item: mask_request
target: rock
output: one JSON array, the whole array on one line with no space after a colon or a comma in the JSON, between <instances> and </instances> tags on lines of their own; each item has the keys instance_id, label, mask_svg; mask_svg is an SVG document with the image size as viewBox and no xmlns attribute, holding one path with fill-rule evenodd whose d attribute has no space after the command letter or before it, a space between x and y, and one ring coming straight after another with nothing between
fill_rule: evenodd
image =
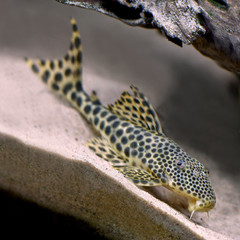
<instances>
[{"instance_id":1,"label":"rock","mask_svg":"<svg viewBox=\"0 0 240 240\"><path fill-rule=\"evenodd\" d=\"M86 139L91 136L91 130L79 115L78 116L70 106L65 106L52 96L32 74L23 61L5 57L0 60L1 65L6 71L0 77L7 80L1 90L1 128L0 143L1 147L0 158L0 187L17 193L27 199L58 212L74 216L88 222L93 226L99 229L107 237L117 239L156 239L160 237L166 239L199 239L199 235L204 239L230 239L221 235L194 224L178 212L149 194L139 189L128 181L105 161L97 157L83 145ZM36 82L29 88L30 81ZM8 93L8 89L12 89L11 94ZM9 69L8 65L12 65L12 69Z\"/></svg>"}]
</instances>

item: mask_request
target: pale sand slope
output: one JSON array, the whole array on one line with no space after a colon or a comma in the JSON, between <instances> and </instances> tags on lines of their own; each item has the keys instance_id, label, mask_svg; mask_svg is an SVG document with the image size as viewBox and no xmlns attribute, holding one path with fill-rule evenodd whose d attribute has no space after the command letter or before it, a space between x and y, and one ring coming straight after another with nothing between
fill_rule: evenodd
<instances>
[{"instance_id":1,"label":"pale sand slope","mask_svg":"<svg viewBox=\"0 0 240 240\"><path fill-rule=\"evenodd\" d=\"M153 238L159 235L170 239L177 235L183 238L197 238L194 232L206 239L228 239L201 228L199 224L236 240L240 234L239 191L240 139L240 123L239 106L229 89L229 85L236 81L235 77L222 70L211 61L203 57L190 47L179 48L162 38L153 31L128 27L117 21L93 12L65 6L49 1L11 1L2 3L0 14L0 45L1 49L0 64L0 137L0 184L3 189L8 189L49 208L81 218L102 229L106 236L144 238L149 231ZM192 220L196 223L189 222L184 215L180 214L155 198L166 199L154 189L152 196L131 184L102 160L98 158L82 144L94 135L87 123L66 103L53 95L29 70L22 59L23 56L47 58L61 57L67 50L71 33L69 16L74 16L79 24L83 39L84 53L84 86L89 93L91 89L96 89L100 98L104 103L113 103L118 95L132 83L138 86L149 98L158 111L166 134L183 147L188 153L202 161L210 169L212 182L217 194L217 205L210 213L210 219L204 213L197 213Z\"/></svg>"}]
</instances>

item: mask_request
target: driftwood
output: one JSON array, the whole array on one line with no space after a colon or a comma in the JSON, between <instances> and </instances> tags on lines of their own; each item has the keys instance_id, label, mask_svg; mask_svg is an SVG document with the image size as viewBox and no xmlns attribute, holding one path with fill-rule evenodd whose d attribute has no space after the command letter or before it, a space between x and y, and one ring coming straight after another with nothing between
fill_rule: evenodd
<instances>
[{"instance_id":1,"label":"driftwood","mask_svg":"<svg viewBox=\"0 0 240 240\"><path fill-rule=\"evenodd\" d=\"M159 32L167 37L171 41L181 46L183 44L191 44L199 51L203 54L215 60L222 67L232 72L240 74L240 5L239 0L228 0L228 3L224 0L57 0L58 2L83 8L92 9L120 20L127 24L134 26L139 26L149 28L156 28Z\"/></svg>"}]
</instances>

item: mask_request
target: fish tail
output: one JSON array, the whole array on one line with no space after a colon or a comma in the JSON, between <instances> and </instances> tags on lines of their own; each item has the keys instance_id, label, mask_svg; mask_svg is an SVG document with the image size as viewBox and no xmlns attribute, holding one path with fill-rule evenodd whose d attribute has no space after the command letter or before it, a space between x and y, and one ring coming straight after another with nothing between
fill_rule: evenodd
<instances>
[{"instance_id":1,"label":"fish tail","mask_svg":"<svg viewBox=\"0 0 240 240\"><path fill-rule=\"evenodd\" d=\"M45 60L37 59L35 60L26 58L25 60L34 73L39 76L42 81L51 89L57 94L62 96L67 99L70 103L76 107L78 111L82 112L83 103L87 101L87 102L92 101L88 94L83 90L82 85L82 47L80 34L77 27L76 21L72 17L71 21L72 29L72 37L69 49L66 55L61 59L49 60Z\"/></svg>"}]
</instances>

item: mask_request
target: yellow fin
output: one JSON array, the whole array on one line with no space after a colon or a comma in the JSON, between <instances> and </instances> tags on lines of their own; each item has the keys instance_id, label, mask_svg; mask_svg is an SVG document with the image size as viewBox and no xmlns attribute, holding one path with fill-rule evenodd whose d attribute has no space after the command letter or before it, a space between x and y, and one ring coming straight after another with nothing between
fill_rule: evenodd
<instances>
[{"instance_id":1,"label":"yellow fin","mask_svg":"<svg viewBox=\"0 0 240 240\"><path fill-rule=\"evenodd\" d=\"M128 160L122 156L118 152L118 151L113 148L107 141L101 138L92 138L94 139L90 139L85 145L95 152L96 155L111 163L112 166L124 166L128 165Z\"/></svg>"},{"instance_id":2,"label":"yellow fin","mask_svg":"<svg viewBox=\"0 0 240 240\"><path fill-rule=\"evenodd\" d=\"M76 87L77 91L82 91L81 78L81 74L82 68L81 70L82 54L82 48L80 35L77 29L76 21L73 19L71 19L72 29L72 37L70 46L69 50L64 58L60 59L50 60L43 60L37 59L35 60L26 58L27 63L36 75L37 74L42 80L42 81L57 93L66 96L71 93L71 89Z\"/></svg>"},{"instance_id":3,"label":"yellow fin","mask_svg":"<svg viewBox=\"0 0 240 240\"><path fill-rule=\"evenodd\" d=\"M152 131L158 134L163 134L161 125L157 115L153 107L147 98L148 97L145 97L143 93L139 92L138 88L134 87L136 86L131 85L130 89L131 88L134 94L133 96L131 95L127 92L126 91L122 93L120 97L113 105L109 105L108 108L111 112L128 121L134 124L135 125L140 126L146 129L147 130Z\"/></svg>"},{"instance_id":4,"label":"yellow fin","mask_svg":"<svg viewBox=\"0 0 240 240\"><path fill-rule=\"evenodd\" d=\"M114 168L121 172L124 176L135 184L139 186L151 186L162 185L162 183L160 179L155 177L146 171L142 169L135 167L116 167Z\"/></svg>"}]
</instances>

